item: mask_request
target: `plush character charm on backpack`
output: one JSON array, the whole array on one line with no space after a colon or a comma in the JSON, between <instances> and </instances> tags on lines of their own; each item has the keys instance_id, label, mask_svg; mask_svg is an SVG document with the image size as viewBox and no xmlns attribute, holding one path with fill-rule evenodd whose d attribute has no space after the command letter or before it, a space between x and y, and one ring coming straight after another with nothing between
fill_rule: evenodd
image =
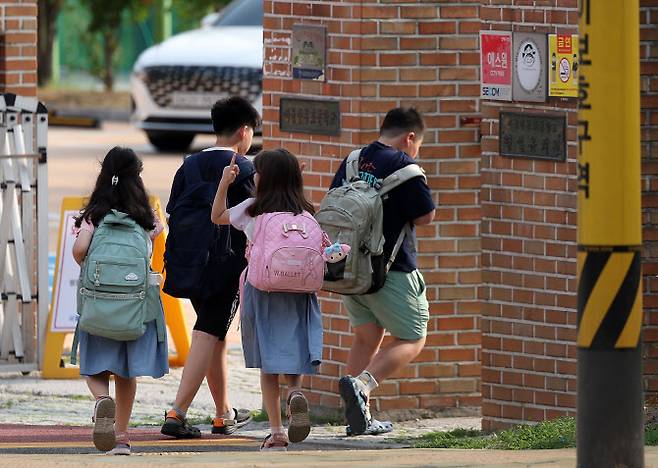
<instances>
[{"instance_id":1,"label":"plush character charm on backpack","mask_svg":"<svg viewBox=\"0 0 658 468\"><path fill-rule=\"evenodd\" d=\"M249 267L246 280L254 287L262 291L271 292L313 293L319 291L323 284L324 268L323 248L325 236L318 223L310 213L304 212L298 216L287 212L265 213L256 217L253 241L249 248Z\"/></svg>"},{"instance_id":2,"label":"plush character charm on backpack","mask_svg":"<svg viewBox=\"0 0 658 468\"><path fill-rule=\"evenodd\" d=\"M335 264L345 260L351 249L350 245L342 244L337 242L332 245L325 248L323 257L327 263Z\"/></svg>"},{"instance_id":3,"label":"plush character charm on backpack","mask_svg":"<svg viewBox=\"0 0 658 468\"><path fill-rule=\"evenodd\" d=\"M345 266L347 262L347 258L351 250L350 245L337 243L335 243L325 248L323 257L326 262L325 280L332 278L338 279L342 277L344 273Z\"/></svg>"}]
</instances>

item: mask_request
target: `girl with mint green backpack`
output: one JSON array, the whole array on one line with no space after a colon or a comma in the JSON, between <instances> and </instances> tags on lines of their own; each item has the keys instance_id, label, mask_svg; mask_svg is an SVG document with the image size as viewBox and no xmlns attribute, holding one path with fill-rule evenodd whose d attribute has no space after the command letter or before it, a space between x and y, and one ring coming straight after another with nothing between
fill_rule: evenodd
<instances>
[{"instance_id":1,"label":"girl with mint green backpack","mask_svg":"<svg viewBox=\"0 0 658 468\"><path fill-rule=\"evenodd\" d=\"M81 275L78 287L78 309L79 319L72 354L73 363L78 345L80 352L80 374L85 376L89 388L95 399L93 441L97 449L117 455L130 455L128 426L136 391L136 376L163 377L168 371L168 354L163 311L159 295L159 276L151 271L149 266L153 240L164 228L152 210L140 175L143 167L142 162L131 149L115 147L105 157L92 194L75 222L77 238L73 246L74 259L81 265ZM113 374L115 382L116 400L109 397L109 379Z\"/></svg>"}]
</instances>

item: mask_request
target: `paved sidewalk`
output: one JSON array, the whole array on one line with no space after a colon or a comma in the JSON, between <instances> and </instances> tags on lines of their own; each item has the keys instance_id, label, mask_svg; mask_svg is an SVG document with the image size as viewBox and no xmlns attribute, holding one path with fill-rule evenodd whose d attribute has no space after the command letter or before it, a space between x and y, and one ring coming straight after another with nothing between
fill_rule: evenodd
<instances>
[{"instance_id":1,"label":"paved sidewalk","mask_svg":"<svg viewBox=\"0 0 658 468\"><path fill-rule=\"evenodd\" d=\"M0 422L6 429L0 428L0 451L2 451L2 442L18 442L19 438L11 437L7 434L26 434L31 436L33 431L28 427L17 427L7 433L6 427L10 425L33 426L67 426L77 434L87 434L78 438L85 443L79 446L89 448L93 400L83 380L41 380L37 374L26 377L14 374L0 374ZM480 419L475 417L460 418L439 418L395 423L395 431L387 435L346 438L344 426L318 425L314 427L306 445L339 448L392 448L407 447L399 440L419 436L428 432L450 430L457 428L480 428ZM181 368L177 368L161 379L138 378L137 394L131 421L132 431L143 435L154 446L160 438L159 427L163 420L164 411L169 408L174 398L182 372ZM245 369L242 352L238 345L233 345L229 351L229 389L233 406L258 410L261 406L258 369ZM214 404L208 388L203 384L188 413L189 418L206 433L210 432L209 417L214 416ZM268 423L253 422L238 433L251 441L263 439L268 433ZM27 439L39 442L50 440L55 441L66 431L66 427L51 427L50 439Z\"/></svg>"},{"instance_id":2,"label":"paved sidewalk","mask_svg":"<svg viewBox=\"0 0 658 468\"><path fill-rule=\"evenodd\" d=\"M87 455L3 455L0 459L0 467L14 467L19 465L23 468L42 467L76 467L80 466L111 467L130 465L191 467L212 465L226 467L258 467L333 468L337 466L386 468L391 467L455 467L466 468L485 467L489 468L541 466L547 468L572 468L576 461L575 449L563 450L520 451L462 450L426 449L426 450L330 451L316 452L312 451L283 453L233 452L193 454L187 453L147 454L128 457L112 457ZM646 447L646 467L658 467L658 448Z\"/></svg>"},{"instance_id":3,"label":"paved sidewalk","mask_svg":"<svg viewBox=\"0 0 658 468\"><path fill-rule=\"evenodd\" d=\"M24 377L17 373L0 374L0 423L11 424L44 425L88 425L93 411L93 400L84 380L41 380L37 374ZM138 378L137 394L131 424L138 426L161 424L164 412L170 407L174 399L182 373L182 368L173 368L168 375L160 379ZM232 404L237 407L256 409L261 407L261 398L259 384L259 370L245 368L242 353L239 347L232 347L229 352L229 387ZM214 404L207 386L204 382L188 413L191 419L203 420L214 415Z\"/></svg>"}]
</instances>

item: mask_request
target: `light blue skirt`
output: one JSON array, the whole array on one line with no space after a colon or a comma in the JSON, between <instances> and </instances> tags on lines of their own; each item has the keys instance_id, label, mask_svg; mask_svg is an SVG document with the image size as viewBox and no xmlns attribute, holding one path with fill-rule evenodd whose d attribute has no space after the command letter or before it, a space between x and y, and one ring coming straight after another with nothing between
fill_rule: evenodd
<instances>
[{"instance_id":1,"label":"light blue skirt","mask_svg":"<svg viewBox=\"0 0 658 468\"><path fill-rule=\"evenodd\" d=\"M272 374L310 375L316 374L322 358L323 334L321 314L316 294L265 293L253 287L247 282L244 288L241 306L241 325L242 343L246 367L251 368L260 368L264 373Z\"/></svg>"},{"instance_id":2,"label":"light blue skirt","mask_svg":"<svg viewBox=\"0 0 658 468\"><path fill-rule=\"evenodd\" d=\"M131 378L141 376L150 376L158 379L168 373L168 348L166 336L164 342L158 342L156 322L155 320L148 323L144 335L133 341L119 341L92 335L82 331L79 332L80 365L80 374L87 376L96 375L106 371L124 378Z\"/></svg>"}]
</instances>

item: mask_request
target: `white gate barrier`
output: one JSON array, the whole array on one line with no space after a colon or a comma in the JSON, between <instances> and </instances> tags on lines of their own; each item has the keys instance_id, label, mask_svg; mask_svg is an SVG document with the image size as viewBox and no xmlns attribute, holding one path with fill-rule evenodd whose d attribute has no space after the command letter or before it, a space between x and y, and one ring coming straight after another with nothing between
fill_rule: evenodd
<instances>
[{"instance_id":1,"label":"white gate barrier","mask_svg":"<svg viewBox=\"0 0 658 468\"><path fill-rule=\"evenodd\" d=\"M11 94L0 94L0 331L0 372L17 371L27 373L40 368L48 314L48 202L47 179L47 135L48 119L46 107L35 99Z\"/></svg>"}]
</instances>

